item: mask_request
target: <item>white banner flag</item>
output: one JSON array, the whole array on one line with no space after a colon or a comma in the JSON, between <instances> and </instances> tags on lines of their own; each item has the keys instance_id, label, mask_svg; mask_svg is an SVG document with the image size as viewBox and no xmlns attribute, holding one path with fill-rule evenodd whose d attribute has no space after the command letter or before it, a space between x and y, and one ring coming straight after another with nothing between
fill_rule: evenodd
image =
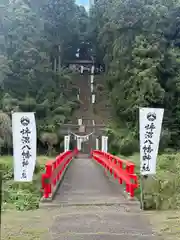
<instances>
[{"instance_id":1,"label":"white banner flag","mask_svg":"<svg viewBox=\"0 0 180 240\"><path fill-rule=\"evenodd\" d=\"M78 125L81 126L82 124L82 119L78 119Z\"/></svg>"},{"instance_id":2,"label":"white banner flag","mask_svg":"<svg viewBox=\"0 0 180 240\"><path fill-rule=\"evenodd\" d=\"M27 182L32 181L36 162L37 137L36 134L36 125L34 113L28 112L16 112L12 114L12 121L13 143L13 148L14 170L14 180L16 181L20 181Z\"/></svg>"},{"instance_id":3,"label":"white banner flag","mask_svg":"<svg viewBox=\"0 0 180 240\"><path fill-rule=\"evenodd\" d=\"M78 136L77 139L77 148L80 152L82 146L80 145L82 145L82 141L81 137Z\"/></svg>"},{"instance_id":4,"label":"white banner flag","mask_svg":"<svg viewBox=\"0 0 180 240\"><path fill-rule=\"evenodd\" d=\"M100 139L96 138L96 150L99 150L99 140Z\"/></svg>"},{"instance_id":5,"label":"white banner flag","mask_svg":"<svg viewBox=\"0 0 180 240\"><path fill-rule=\"evenodd\" d=\"M91 75L91 84L93 84L94 80L94 75Z\"/></svg>"},{"instance_id":6,"label":"white banner flag","mask_svg":"<svg viewBox=\"0 0 180 240\"><path fill-rule=\"evenodd\" d=\"M94 86L95 85L91 84L91 94L93 92Z\"/></svg>"},{"instance_id":7,"label":"white banner flag","mask_svg":"<svg viewBox=\"0 0 180 240\"><path fill-rule=\"evenodd\" d=\"M164 109L152 108L140 108L139 113L140 136L140 171L142 175L156 174L156 161L158 152L161 129L164 111Z\"/></svg>"},{"instance_id":8,"label":"white banner flag","mask_svg":"<svg viewBox=\"0 0 180 240\"><path fill-rule=\"evenodd\" d=\"M94 74L94 68L95 70L94 64L91 68L91 74Z\"/></svg>"},{"instance_id":9,"label":"white banner flag","mask_svg":"<svg viewBox=\"0 0 180 240\"><path fill-rule=\"evenodd\" d=\"M69 151L70 143L70 136L68 135L66 136L64 136L64 152Z\"/></svg>"},{"instance_id":10,"label":"white banner flag","mask_svg":"<svg viewBox=\"0 0 180 240\"><path fill-rule=\"evenodd\" d=\"M106 152L108 152L108 137L106 136L102 136L101 140L102 142L101 147L101 151Z\"/></svg>"},{"instance_id":11,"label":"white banner flag","mask_svg":"<svg viewBox=\"0 0 180 240\"><path fill-rule=\"evenodd\" d=\"M92 94L92 102L94 105L95 101L95 94Z\"/></svg>"},{"instance_id":12,"label":"white banner flag","mask_svg":"<svg viewBox=\"0 0 180 240\"><path fill-rule=\"evenodd\" d=\"M84 66L80 66L80 73L83 74L84 70Z\"/></svg>"}]
</instances>

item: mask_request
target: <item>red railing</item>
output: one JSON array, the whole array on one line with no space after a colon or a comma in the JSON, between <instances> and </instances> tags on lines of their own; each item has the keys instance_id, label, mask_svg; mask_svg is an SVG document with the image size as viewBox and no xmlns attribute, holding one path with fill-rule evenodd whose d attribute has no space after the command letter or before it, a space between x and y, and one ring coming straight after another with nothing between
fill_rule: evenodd
<instances>
[{"instance_id":1,"label":"red railing","mask_svg":"<svg viewBox=\"0 0 180 240\"><path fill-rule=\"evenodd\" d=\"M126 187L126 192L130 194L131 197L134 197L134 191L137 187L138 189L138 178L136 174L134 172L135 168L135 164L129 161L125 160L122 159L109 153L107 153L97 150L95 150L91 152L91 155L92 159L93 159L102 166L103 166L105 170L107 170L112 174L113 174L115 179L118 179L120 184L125 183Z\"/></svg>"},{"instance_id":2,"label":"red railing","mask_svg":"<svg viewBox=\"0 0 180 240\"><path fill-rule=\"evenodd\" d=\"M43 199L51 199L57 188L69 164L72 160L78 153L78 150L76 149L72 150L74 151L69 150L69 151L64 152L57 156L55 160L50 160L46 163L45 168L45 173L42 174L41 179L43 195Z\"/></svg>"}]
</instances>

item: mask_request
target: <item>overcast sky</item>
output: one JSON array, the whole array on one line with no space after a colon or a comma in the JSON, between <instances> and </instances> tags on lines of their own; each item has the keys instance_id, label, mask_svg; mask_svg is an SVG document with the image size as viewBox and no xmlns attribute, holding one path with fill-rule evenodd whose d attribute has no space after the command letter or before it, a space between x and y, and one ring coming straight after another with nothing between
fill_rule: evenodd
<instances>
[{"instance_id":1,"label":"overcast sky","mask_svg":"<svg viewBox=\"0 0 180 240\"><path fill-rule=\"evenodd\" d=\"M79 5L83 5L86 9L87 11L89 7L89 1L87 0L76 0L76 3Z\"/></svg>"}]
</instances>

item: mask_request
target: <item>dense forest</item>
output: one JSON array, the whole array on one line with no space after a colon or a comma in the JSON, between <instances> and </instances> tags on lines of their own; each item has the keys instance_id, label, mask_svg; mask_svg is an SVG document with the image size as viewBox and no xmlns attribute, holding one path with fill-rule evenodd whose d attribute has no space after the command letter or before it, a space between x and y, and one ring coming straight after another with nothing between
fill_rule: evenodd
<instances>
[{"instance_id":1,"label":"dense forest","mask_svg":"<svg viewBox=\"0 0 180 240\"><path fill-rule=\"evenodd\" d=\"M145 1L141 0L127 0L123 1L115 0L97 0L95 5L90 14L91 30L91 36L98 53L98 57L102 58L106 67L106 82L113 111L113 118L115 123L110 127L109 132L111 143L111 148L115 151L120 151L124 154L129 154L134 151L138 151L138 117L139 107L161 107L165 109L161 144L161 152L166 148L178 149L180 145L179 137L180 129L180 2L175 0L166 1L160 0L156 1L152 0Z\"/></svg>"},{"instance_id":2,"label":"dense forest","mask_svg":"<svg viewBox=\"0 0 180 240\"><path fill-rule=\"evenodd\" d=\"M76 5L74 0L58 1L51 0L47 1L21 0L0 0L0 97L0 148L2 152L12 147L11 130L11 111L32 111L36 113L36 117L38 130L38 142L40 146L47 143L49 149L59 144L61 140L58 132L60 125L67 122L71 117L73 110L77 108L79 103L76 98L76 88L72 81L72 73L63 67L66 59L71 59L76 52L79 42L86 41L87 31L88 15L84 8Z\"/></svg>"},{"instance_id":3,"label":"dense forest","mask_svg":"<svg viewBox=\"0 0 180 240\"><path fill-rule=\"evenodd\" d=\"M105 82L108 89L110 102L112 106L113 121L108 128L112 149L127 154L130 150L134 151L138 150L138 110L139 106L163 107L165 111L162 135L161 150L168 148L178 149L180 144L178 139L180 119L180 76L179 59L180 53L179 49L180 43L180 2L175 0L165 1L161 0L155 1L129 0L123 1L97 0L88 15L84 7L76 5L74 0L59 1L49 0L44 1L24 0L0 0L0 89L0 149L11 148L11 111L35 111L38 129L38 139L41 143L48 142L50 147L59 144L60 140L57 131L61 125L69 120L74 109L78 108L78 102L76 98L76 88L73 82L73 75L64 66L64 60L72 59L76 52L80 42L90 42L92 46L92 54L96 56L96 60L100 63L105 64Z\"/></svg>"}]
</instances>

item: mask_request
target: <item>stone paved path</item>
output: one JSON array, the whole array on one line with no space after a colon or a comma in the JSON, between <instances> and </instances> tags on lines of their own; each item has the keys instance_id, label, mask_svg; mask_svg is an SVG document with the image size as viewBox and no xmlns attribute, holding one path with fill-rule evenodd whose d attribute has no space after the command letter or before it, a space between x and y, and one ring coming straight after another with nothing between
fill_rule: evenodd
<instances>
[{"instance_id":1,"label":"stone paved path","mask_svg":"<svg viewBox=\"0 0 180 240\"><path fill-rule=\"evenodd\" d=\"M131 201L126 199L123 194L123 190L120 185L112 182L104 173L103 169L93 161L84 156L80 156L78 159L74 159L71 165L67 171L61 186L51 206L59 207L60 209L54 217L52 228L50 229L51 239L56 240L135 240L133 239L142 240L154 240L158 238L153 233L151 226L139 208L139 204L135 201Z\"/></svg>"}]
</instances>

